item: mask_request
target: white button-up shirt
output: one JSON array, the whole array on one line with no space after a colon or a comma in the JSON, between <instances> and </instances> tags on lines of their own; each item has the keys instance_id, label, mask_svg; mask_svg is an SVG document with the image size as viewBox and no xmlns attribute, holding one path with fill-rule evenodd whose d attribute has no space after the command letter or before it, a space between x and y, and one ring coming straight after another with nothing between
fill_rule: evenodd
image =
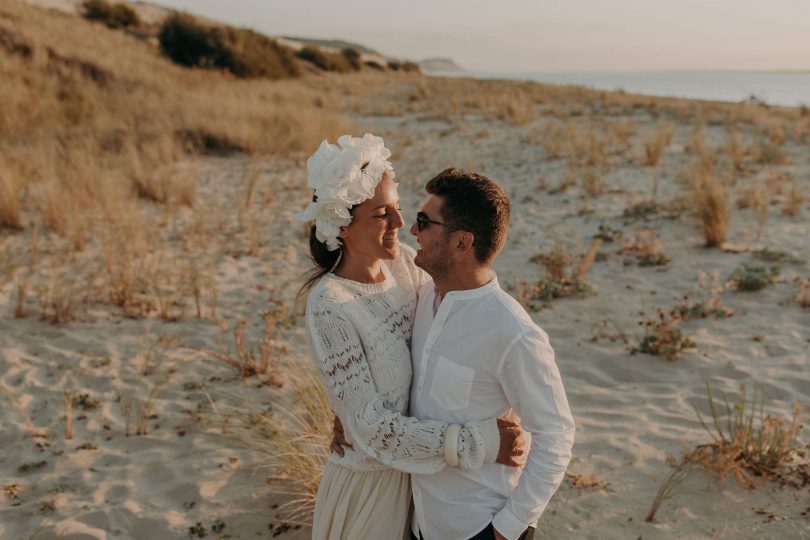
<instances>
[{"instance_id":1,"label":"white button-up shirt","mask_svg":"<svg viewBox=\"0 0 810 540\"><path fill-rule=\"evenodd\" d=\"M535 324L520 304L501 289L493 272L493 280L478 289L448 292L436 309L437 294L432 281L420 290L412 341L413 378L410 403L410 415L423 419L435 419L459 424L504 415L512 408L519 415L522 427L531 437L531 445L524 468L513 468L498 464L485 464L481 470L467 471L448 466L436 474L411 475L415 510L411 529L426 540L467 540L490 524L508 539L515 539L529 526L534 526L562 480L570 459L574 436L574 423L547 334Z\"/></svg>"}]
</instances>

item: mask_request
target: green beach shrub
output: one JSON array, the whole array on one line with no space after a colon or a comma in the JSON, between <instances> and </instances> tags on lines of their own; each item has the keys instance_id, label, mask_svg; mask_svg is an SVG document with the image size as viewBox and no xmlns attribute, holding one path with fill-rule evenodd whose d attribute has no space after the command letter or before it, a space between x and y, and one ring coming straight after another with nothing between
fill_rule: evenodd
<instances>
[{"instance_id":1,"label":"green beach shrub","mask_svg":"<svg viewBox=\"0 0 810 540\"><path fill-rule=\"evenodd\" d=\"M279 44L275 40L251 30L229 27L214 27L203 25L187 14L176 13L165 19L158 36L162 52L176 63L184 66L226 70L241 78L260 78L279 79L297 77L300 73L292 50Z\"/></svg>"},{"instance_id":2,"label":"green beach shrub","mask_svg":"<svg viewBox=\"0 0 810 540\"><path fill-rule=\"evenodd\" d=\"M341 51L342 55L354 71L359 71L362 67L362 61L360 53L356 49L350 48L346 48Z\"/></svg>"},{"instance_id":3,"label":"green beach shrub","mask_svg":"<svg viewBox=\"0 0 810 540\"><path fill-rule=\"evenodd\" d=\"M343 54L332 53L324 51L316 47L306 46L296 53L297 57L314 65L323 70L332 72L345 73L352 70L352 66Z\"/></svg>"},{"instance_id":4,"label":"green beach shrub","mask_svg":"<svg viewBox=\"0 0 810 540\"><path fill-rule=\"evenodd\" d=\"M124 4L114 4L110 3L105 0L86 0L81 4L82 16L89 20L101 22L111 28L121 28L136 27L141 24L141 20L137 12L131 6Z\"/></svg>"},{"instance_id":5,"label":"green beach shrub","mask_svg":"<svg viewBox=\"0 0 810 540\"><path fill-rule=\"evenodd\" d=\"M775 277L779 275L780 271L779 267L774 266L770 268L762 266L750 266L745 264L736 270L730 275L730 280L734 287L738 291L749 292L758 291L773 283Z\"/></svg>"}]
</instances>

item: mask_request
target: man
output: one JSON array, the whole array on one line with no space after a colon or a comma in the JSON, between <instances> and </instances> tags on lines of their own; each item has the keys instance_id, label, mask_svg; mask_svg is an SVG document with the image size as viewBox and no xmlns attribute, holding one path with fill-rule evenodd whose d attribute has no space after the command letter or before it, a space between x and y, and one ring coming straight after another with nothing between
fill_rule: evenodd
<instances>
[{"instance_id":1,"label":"man","mask_svg":"<svg viewBox=\"0 0 810 540\"><path fill-rule=\"evenodd\" d=\"M411 346L413 371L410 406L411 416L460 424L489 417L501 417L513 410L519 417L523 430L532 436L526 464L522 469L489 463L476 472L449 466L433 475L412 475L414 514L412 524L413 538L426 540L531 539L540 516L562 480L570 458L574 435L574 424L547 334L535 324L521 305L501 289L491 267L506 238L510 209L508 196L496 183L483 176L448 168L429 181L425 188L429 195L411 229L420 247L414 261L434 278L420 290Z\"/></svg>"}]
</instances>

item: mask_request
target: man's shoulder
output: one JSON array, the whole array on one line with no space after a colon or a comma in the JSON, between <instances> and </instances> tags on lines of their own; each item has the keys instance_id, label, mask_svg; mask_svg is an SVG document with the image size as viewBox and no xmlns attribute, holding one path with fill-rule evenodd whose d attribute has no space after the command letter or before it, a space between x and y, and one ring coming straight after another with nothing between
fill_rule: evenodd
<instances>
[{"instance_id":1,"label":"man's shoulder","mask_svg":"<svg viewBox=\"0 0 810 540\"><path fill-rule=\"evenodd\" d=\"M489 300L493 309L497 311L498 320L502 321L514 334L521 334L531 330L539 328L525 309L515 298L499 287L494 291Z\"/></svg>"}]
</instances>

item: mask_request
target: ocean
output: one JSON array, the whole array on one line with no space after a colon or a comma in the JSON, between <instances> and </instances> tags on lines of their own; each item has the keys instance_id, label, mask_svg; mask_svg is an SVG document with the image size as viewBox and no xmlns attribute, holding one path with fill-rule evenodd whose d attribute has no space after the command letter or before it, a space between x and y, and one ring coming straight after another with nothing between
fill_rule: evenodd
<instances>
[{"instance_id":1,"label":"ocean","mask_svg":"<svg viewBox=\"0 0 810 540\"><path fill-rule=\"evenodd\" d=\"M491 79L507 79L535 81L563 85L572 85L610 91L622 90L631 93L656 96L670 96L686 98L734 102L754 99L771 105L790 106L810 105L810 71L782 72L744 72L726 71L662 72L579 72L507 73L466 71L462 72L428 72L429 75Z\"/></svg>"}]
</instances>

